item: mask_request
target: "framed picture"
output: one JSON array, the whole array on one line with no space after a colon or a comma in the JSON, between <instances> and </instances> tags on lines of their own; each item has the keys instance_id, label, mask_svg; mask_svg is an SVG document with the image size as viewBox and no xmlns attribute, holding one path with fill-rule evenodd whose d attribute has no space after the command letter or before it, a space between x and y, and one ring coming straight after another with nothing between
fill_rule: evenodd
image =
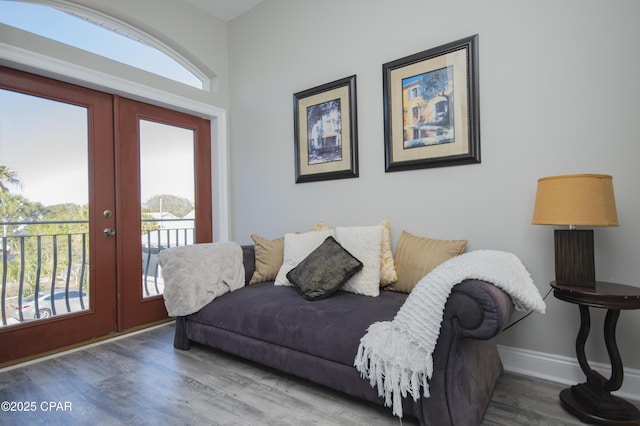
<instances>
[{"instance_id":1,"label":"framed picture","mask_svg":"<svg viewBox=\"0 0 640 426\"><path fill-rule=\"evenodd\" d=\"M475 163L480 163L480 150L478 56L478 35L469 37L387 63L383 65L383 92L385 147L385 172Z\"/></svg>"},{"instance_id":2,"label":"framed picture","mask_svg":"<svg viewBox=\"0 0 640 426\"><path fill-rule=\"evenodd\" d=\"M294 142L296 183L358 177L356 89L356 75L293 94L294 124Z\"/></svg>"}]
</instances>

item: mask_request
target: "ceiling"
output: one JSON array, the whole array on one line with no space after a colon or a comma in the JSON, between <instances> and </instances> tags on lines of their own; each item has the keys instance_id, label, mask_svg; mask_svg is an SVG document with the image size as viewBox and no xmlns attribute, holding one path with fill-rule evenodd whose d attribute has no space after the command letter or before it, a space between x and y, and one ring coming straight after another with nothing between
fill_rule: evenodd
<instances>
[{"instance_id":1,"label":"ceiling","mask_svg":"<svg viewBox=\"0 0 640 426\"><path fill-rule=\"evenodd\" d=\"M263 0L185 0L203 11L224 21L227 22L233 19L259 4Z\"/></svg>"}]
</instances>

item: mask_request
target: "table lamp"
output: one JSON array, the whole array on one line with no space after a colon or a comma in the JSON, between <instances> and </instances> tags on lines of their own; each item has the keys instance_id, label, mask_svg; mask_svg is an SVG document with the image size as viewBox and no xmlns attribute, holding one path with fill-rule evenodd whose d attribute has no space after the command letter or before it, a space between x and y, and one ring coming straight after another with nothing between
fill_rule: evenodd
<instances>
[{"instance_id":1,"label":"table lamp","mask_svg":"<svg viewBox=\"0 0 640 426\"><path fill-rule=\"evenodd\" d=\"M596 174L574 174L539 178L532 223L550 225L568 225L570 229L556 229L554 233L555 249L555 266L556 280L557 284L585 287L595 287L595 263L593 230L577 230L575 226L619 226L618 222L612 180L612 176Z\"/></svg>"}]
</instances>

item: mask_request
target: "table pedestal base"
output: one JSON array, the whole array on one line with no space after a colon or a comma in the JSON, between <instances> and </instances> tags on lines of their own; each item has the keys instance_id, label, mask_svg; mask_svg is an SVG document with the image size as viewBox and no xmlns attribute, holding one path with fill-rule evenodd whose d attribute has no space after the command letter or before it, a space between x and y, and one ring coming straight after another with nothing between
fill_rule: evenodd
<instances>
[{"instance_id":1,"label":"table pedestal base","mask_svg":"<svg viewBox=\"0 0 640 426\"><path fill-rule=\"evenodd\" d=\"M610 394L621 388L624 376L622 360L616 343L616 327L621 309L640 309L640 288L615 283L597 282L595 287L586 287L563 285L552 282L555 298L579 305L581 322L576 342L576 353L578 362L586 377L586 382L561 391L560 398L563 407L584 422L608 425L640 425L640 410L626 400ZM605 343L611 363L611 375L608 379L590 367L585 352L585 347L590 328L590 318L589 307L607 308L604 326Z\"/></svg>"},{"instance_id":2,"label":"table pedestal base","mask_svg":"<svg viewBox=\"0 0 640 426\"><path fill-rule=\"evenodd\" d=\"M640 412L634 405L623 399L607 393L602 393L598 392L585 383L562 390L560 394L560 399L563 407L577 417L586 422L607 425L640 425Z\"/></svg>"}]
</instances>

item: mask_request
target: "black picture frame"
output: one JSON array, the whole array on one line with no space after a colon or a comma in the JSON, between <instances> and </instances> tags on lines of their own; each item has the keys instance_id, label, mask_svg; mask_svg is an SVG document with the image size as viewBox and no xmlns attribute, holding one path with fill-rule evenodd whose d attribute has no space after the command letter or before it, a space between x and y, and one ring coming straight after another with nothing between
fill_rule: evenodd
<instances>
[{"instance_id":1,"label":"black picture frame","mask_svg":"<svg viewBox=\"0 0 640 426\"><path fill-rule=\"evenodd\" d=\"M294 128L295 182L299 183L358 177L357 109L356 94L356 75L331 82L293 94Z\"/></svg>"},{"instance_id":2,"label":"black picture frame","mask_svg":"<svg viewBox=\"0 0 640 426\"><path fill-rule=\"evenodd\" d=\"M480 163L479 77L478 72L478 34L383 64L383 102L385 157L385 172Z\"/></svg>"}]
</instances>

